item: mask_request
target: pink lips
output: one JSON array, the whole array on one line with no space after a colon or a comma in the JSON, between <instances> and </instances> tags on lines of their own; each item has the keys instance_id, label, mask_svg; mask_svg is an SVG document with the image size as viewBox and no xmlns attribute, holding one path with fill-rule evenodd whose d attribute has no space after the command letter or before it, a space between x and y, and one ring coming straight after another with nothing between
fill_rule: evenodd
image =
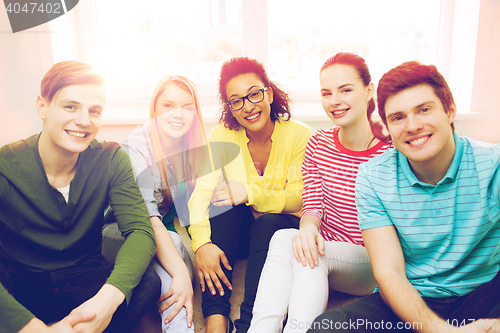
<instances>
[{"instance_id":1,"label":"pink lips","mask_svg":"<svg viewBox=\"0 0 500 333\"><path fill-rule=\"evenodd\" d=\"M258 113L255 113L247 117L244 118L249 122L254 122L258 120L260 118L261 112L256 112ZM256 117L252 119L248 119L248 118L253 117L255 116Z\"/></svg>"},{"instance_id":2,"label":"pink lips","mask_svg":"<svg viewBox=\"0 0 500 333\"><path fill-rule=\"evenodd\" d=\"M334 118L339 118L344 116L349 110L349 108L345 109L340 109L332 111L331 113ZM342 112L339 112L340 111Z\"/></svg>"},{"instance_id":3,"label":"pink lips","mask_svg":"<svg viewBox=\"0 0 500 333\"><path fill-rule=\"evenodd\" d=\"M89 133L87 132L77 131L69 130L65 130L66 133L71 137L76 140L84 140L88 137Z\"/></svg>"},{"instance_id":4,"label":"pink lips","mask_svg":"<svg viewBox=\"0 0 500 333\"><path fill-rule=\"evenodd\" d=\"M425 135L427 136L422 136L418 138L414 139L413 139L406 141L411 147L418 147L424 145L428 140L431 136L432 135Z\"/></svg>"}]
</instances>

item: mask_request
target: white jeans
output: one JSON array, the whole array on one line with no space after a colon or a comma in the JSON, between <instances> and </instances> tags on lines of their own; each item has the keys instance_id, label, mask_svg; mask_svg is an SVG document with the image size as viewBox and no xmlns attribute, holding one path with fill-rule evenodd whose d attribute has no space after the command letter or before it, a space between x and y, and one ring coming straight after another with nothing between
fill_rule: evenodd
<instances>
[{"instance_id":1,"label":"white jeans","mask_svg":"<svg viewBox=\"0 0 500 333\"><path fill-rule=\"evenodd\" d=\"M280 332L288 308L288 320L283 332L305 332L316 317L325 311L328 299L328 288L355 295L366 295L371 293L376 286L367 252L363 246L343 242L325 241L325 255L318 258L318 265L312 269L308 266L304 266L295 260L292 248L292 237L300 231L292 228L276 231L271 240L268 255L260 279L253 311L253 317L248 333Z\"/></svg>"},{"instance_id":2,"label":"white jeans","mask_svg":"<svg viewBox=\"0 0 500 333\"><path fill-rule=\"evenodd\" d=\"M191 329L187 325L187 315L185 306L182 308L172 321L167 324L166 325L165 320L175 305L175 303L161 313L162 325L162 332L165 333L169 332L174 333L178 333L187 332L194 333L194 325L191 325ZM193 270L193 265L189 254L182 242L181 238L176 232L168 231L178 251L186 265L192 278ZM172 280L172 278L161 265L155 257L153 262L153 266L161 281L161 296L169 290Z\"/></svg>"}]
</instances>

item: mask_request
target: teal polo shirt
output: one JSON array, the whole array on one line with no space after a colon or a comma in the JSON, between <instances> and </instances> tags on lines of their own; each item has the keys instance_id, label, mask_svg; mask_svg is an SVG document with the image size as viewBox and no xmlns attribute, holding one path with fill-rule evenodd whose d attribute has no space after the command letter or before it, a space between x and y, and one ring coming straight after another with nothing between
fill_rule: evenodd
<instances>
[{"instance_id":1,"label":"teal polo shirt","mask_svg":"<svg viewBox=\"0 0 500 333\"><path fill-rule=\"evenodd\" d=\"M500 177L500 144L494 145L479 142L454 134L456 146L454 158L444 178L436 186L419 181L413 173L405 156L394 149L378 156L360 166L356 183L356 202L358 213L358 219L361 230L393 225L397 230L405 260L407 278L423 297L439 298L464 295L493 279L500 269L500 204L499 199Z\"/></svg>"}]
</instances>

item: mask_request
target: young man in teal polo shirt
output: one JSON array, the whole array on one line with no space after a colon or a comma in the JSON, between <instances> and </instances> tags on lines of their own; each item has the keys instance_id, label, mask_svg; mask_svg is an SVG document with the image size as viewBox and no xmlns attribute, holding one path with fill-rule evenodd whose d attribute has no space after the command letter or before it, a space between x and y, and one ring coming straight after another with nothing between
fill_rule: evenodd
<instances>
[{"instance_id":1,"label":"young man in teal polo shirt","mask_svg":"<svg viewBox=\"0 0 500 333\"><path fill-rule=\"evenodd\" d=\"M447 83L434 66L427 66L414 62L407 62L387 72L380 80L377 92L379 113L390 134L395 150L389 151L361 166L357 177L356 196L359 223L379 287L374 294L342 308L329 310L314 321L309 332L327 332L348 331L363 332L399 330L426 332L462 331L467 332L500 332L500 244L500 146L477 142L454 133L453 121L456 114L456 107Z\"/></svg>"},{"instance_id":2,"label":"young man in teal polo shirt","mask_svg":"<svg viewBox=\"0 0 500 333\"><path fill-rule=\"evenodd\" d=\"M0 280L0 332L103 332L129 332L141 317L159 298L160 280L148 265L156 250L154 235L147 210L140 192L135 183L129 156L115 143L98 142L94 139L99 129L104 102L103 78L89 65L74 61L57 63L46 73L41 84L41 93L36 102L37 115L43 120L43 129L41 133L0 148ZM102 236L101 231L104 221L104 211L108 204L112 206L120 228L126 240L119 252L114 266L106 262L101 255Z\"/></svg>"}]
</instances>

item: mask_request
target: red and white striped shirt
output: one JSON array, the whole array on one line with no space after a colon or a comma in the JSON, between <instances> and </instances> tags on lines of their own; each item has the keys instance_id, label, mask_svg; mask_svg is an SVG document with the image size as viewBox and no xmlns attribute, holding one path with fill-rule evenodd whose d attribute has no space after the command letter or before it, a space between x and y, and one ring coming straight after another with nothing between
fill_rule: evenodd
<instances>
[{"instance_id":1,"label":"red and white striped shirt","mask_svg":"<svg viewBox=\"0 0 500 333\"><path fill-rule=\"evenodd\" d=\"M302 197L303 201L302 217L310 215L321 221L320 233L326 241L337 241L364 245L357 219L357 212L355 202L355 182L360 164L387 150L390 146L381 142L367 150L361 151L353 151L346 148L340 143L338 136L339 126L328 130L319 129L308 141L302 166L304 190Z\"/></svg>"}]
</instances>

